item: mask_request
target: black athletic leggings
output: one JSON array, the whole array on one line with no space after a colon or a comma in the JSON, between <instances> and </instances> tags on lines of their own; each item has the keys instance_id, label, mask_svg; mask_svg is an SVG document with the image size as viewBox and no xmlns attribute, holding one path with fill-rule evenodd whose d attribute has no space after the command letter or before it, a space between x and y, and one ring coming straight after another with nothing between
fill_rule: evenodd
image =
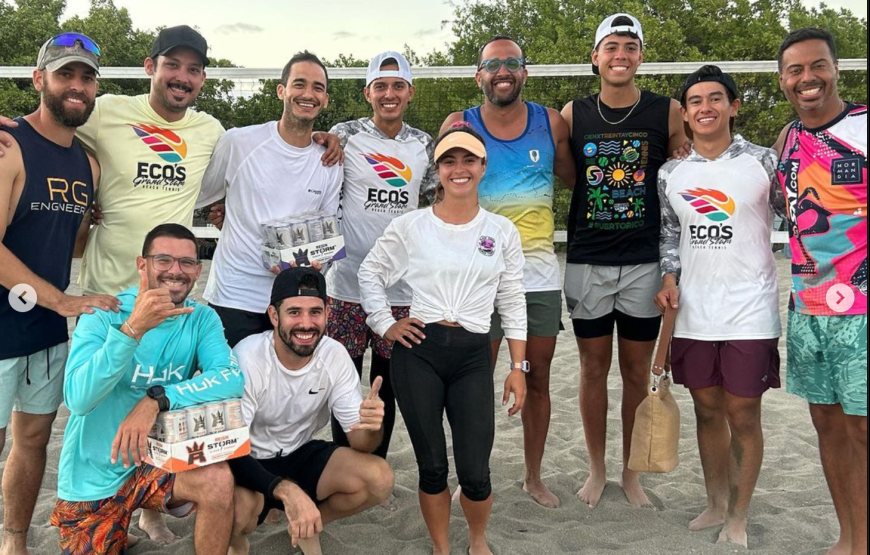
<instances>
[{"instance_id":1,"label":"black athletic leggings","mask_svg":"<svg viewBox=\"0 0 870 555\"><path fill-rule=\"evenodd\" d=\"M448 462L443 417L445 410L452 432L456 471L463 495L471 501L485 501L491 494L489 461L494 441L494 398L489 335L472 333L460 327L427 324L424 331L426 339L409 350L398 343L394 344L391 367L392 381L397 401L409 433L418 464L420 490L431 495L439 494L447 488Z\"/></svg>"},{"instance_id":2,"label":"black athletic leggings","mask_svg":"<svg viewBox=\"0 0 870 555\"><path fill-rule=\"evenodd\" d=\"M388 451L395 422L396 410L395 398L390 379L390 360L379 356L373 350L370 377L370 384L380 375L383 379L379 395L384 404L383 438L381 443L373 454L385 459ZM349 447L349 441L340 424L333 415L331 419L331 423L333 442L339 445ZM362 378L363 355L352 359L358 374Z\"/></svg>"}]
</instances>

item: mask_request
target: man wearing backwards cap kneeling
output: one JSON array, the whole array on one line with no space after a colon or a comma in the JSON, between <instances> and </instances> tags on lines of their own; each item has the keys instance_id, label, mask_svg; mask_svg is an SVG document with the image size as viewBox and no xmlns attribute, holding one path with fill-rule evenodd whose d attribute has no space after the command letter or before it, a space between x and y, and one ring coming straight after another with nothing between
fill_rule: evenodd
<instances>
[{"instance_id":1,"label":"man wearing backwards cap kneeling","mask_svg":"<svg viewBox=\"0 0 870 555\"><path fill-rule=\"evenodd\" d=\"M288 531L294 548L298 543L306 555L320 555L319 533L328 522L356 514L387 499L393 489L393 472L385 460L370 454L381 444L384 404L377 395L383 378L375 379L370 394L363 400L359 378L352 360L341 344L324 336L329 311L325 280L321 272L308 268L291 268L279 274L273 284L268 315L275 329L246 337L234 349L247 380L242 405L243 418L250 429L252 455L231 461L230 465L236 480L235 497L235 519L230 554L248 554L249 544L246 535L254 531L272 508L283 508L289 520ZM339 420L350 444L350 448L311 438L329 422L330 411Z\"/></svg>"}]
</instances>

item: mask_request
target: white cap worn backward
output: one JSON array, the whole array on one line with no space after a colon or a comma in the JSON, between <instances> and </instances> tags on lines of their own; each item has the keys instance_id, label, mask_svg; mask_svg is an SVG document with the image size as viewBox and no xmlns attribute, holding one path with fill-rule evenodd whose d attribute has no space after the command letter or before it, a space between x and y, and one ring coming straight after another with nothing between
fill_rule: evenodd
<instances>
[{"instance_id":1,"label":"white cap worn backward","mask_svg":"<svg viewBox=\"0 0 870 555\"><path fill-rule=\"evenodd\" d=\"M406 58L398 52L392 51L386 51L377 55L371 60L366 73L366 88L375 80L384 77L397 77L403 79L410 84L412 84L412 79L410 65ZM382 70L380 69L384 62L394 61L398 66L398 70Z\"/></svg>"},{"instance_id":2,"label":"white cap worn backward","mask_svg":"<svg viewBox=\"0 0 870 555\"><path fill-rule=\"evenodd\" d=\"M606 18L599 26L596 32L594 48L597 49L603 39L613 34L624 33L629 33L637 35L643 48L644 42L642 28L639 20L627 13L617 13ZM614 26L613 23L619 18L626 18L631 21L631 25L620 25Z\"/></svg>"}]
</instances>

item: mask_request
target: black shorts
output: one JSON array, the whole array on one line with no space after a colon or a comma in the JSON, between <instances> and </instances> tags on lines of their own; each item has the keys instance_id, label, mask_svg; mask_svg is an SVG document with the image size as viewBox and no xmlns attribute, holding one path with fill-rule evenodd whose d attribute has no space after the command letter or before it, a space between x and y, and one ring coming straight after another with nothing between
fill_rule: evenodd
<instances>
[{"instance_id":1,"label":"black shorts","mask_svg":"<svg viewBox=\"0 0 870 555\"><path fill-rule=\"evenodd\" d=\"M209 305L218 315L224 328L225 336L230 347L233 348L242 340L249 336L274 329L267 312L260 314L237 309L218 306L209 303Z\"/></svg>"},{"instance_id":2,"label":"black shorts","mask_svg":"<svg viewBox=\"0 0 870 555\"><path fill-rule=\"evenodd\" d=\"M326 500L317 499L317 487L321 476L332 455L340 446L334 443L321 440L312 440L286 456L271 459L257 460L261 465L271 473L294 482L318 505ZM258 518L258 525L262 523L271 509L285 510L282 501L266 496L263 509Z\"/></svg>"}]
</instances>

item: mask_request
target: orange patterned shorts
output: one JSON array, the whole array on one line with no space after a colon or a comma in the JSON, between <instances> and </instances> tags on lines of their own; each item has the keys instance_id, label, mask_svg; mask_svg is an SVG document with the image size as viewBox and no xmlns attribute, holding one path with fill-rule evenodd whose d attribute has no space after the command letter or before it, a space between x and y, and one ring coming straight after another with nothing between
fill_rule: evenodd
<instances>
[{"instance_id":1,"label":"orange patterned shorts","mask_svg":"<svg viewBox=\"0 0 870 555\"><path fill-rule=\"evenodd\" d=\"M170 509L167 505L171 498L175 475L144 464L133 474L114 496L102 500L78 502L58 500L49 522L60 529L60 545L62 555L123 555L127 546L128 530L133 512L140 508L181 516L179 509L189 514L193 505Z\"/></svg>"}]
</instances>

